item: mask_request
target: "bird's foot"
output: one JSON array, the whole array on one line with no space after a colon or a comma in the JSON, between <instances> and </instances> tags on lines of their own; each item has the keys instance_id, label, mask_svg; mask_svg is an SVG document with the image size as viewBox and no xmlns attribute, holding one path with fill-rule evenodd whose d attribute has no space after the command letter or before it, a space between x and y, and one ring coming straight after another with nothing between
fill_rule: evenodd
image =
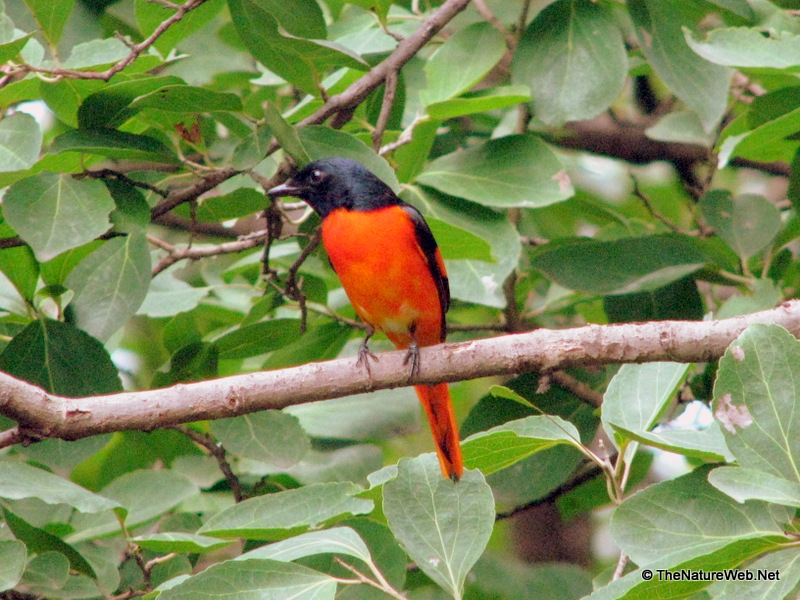
<instances>
[{"instance_id":1,"label":"bird's foot","mask_svg":"<svg viewBox=\"0 0 800 600\"><path fill-rule=\"evenodd\" d=\"M406 355L403 362L404 366L410 364L410 378L416 377L419 373L420 367L420 353L418 344L414 341L408 347Z\"/></svg>"}]
</instances>

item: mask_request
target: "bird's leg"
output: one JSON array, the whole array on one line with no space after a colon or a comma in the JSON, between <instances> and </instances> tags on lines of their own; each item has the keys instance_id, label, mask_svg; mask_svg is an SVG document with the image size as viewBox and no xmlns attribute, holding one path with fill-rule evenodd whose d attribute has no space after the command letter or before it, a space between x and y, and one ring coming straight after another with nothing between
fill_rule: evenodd
<instances>
[{"instance_id":1,"label":"bird's leg","mask_svg":"<svg viewBox=\"0 0 800 600\"><path fill-rule=\"evenodd\" d=\"M406 355L402 364L406 365L410 363L411 367L410 378L412 378L419 374L420 366L420 355L419 346L416 340L415 333L416 326L414 323L410 329L411 341L408 347Z\"/></svg>"},{"instance_id":2,"label":"bird's leg","mask_svg":"<svg viewBox=\"0 0 800 600\"><path fill-rule=\"evenodd\" d=\"M369 358L377 361L379 360L377 355L370 351L368 344L369 340L375 332L374 327L367 325L366 335L359 348L357 362L357 366L363 365L366 370L368 375L371 377L371 372L369 364Z\"/></svg>"}]
</instances>

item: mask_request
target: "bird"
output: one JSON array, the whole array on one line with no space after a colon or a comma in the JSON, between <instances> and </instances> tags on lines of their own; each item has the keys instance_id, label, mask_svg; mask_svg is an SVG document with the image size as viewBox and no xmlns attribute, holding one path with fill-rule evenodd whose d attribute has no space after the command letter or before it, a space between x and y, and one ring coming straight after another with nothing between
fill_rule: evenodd
<instances>
[{"instance_id":1,"label":"bird","mask_svg":"<svg viewBox=\"0 0 800 600\"><path fill-rule=\"evenodd\" d=\"M321 218L322 241L332 267L339 279L355 311L368 328L359 350L358 361L369 373L369 359L376 359L369 349L368 341L376 331L382 332L399 349L407 350L404 364L410 364L412 376L418 373L420 361L419 348L444 342L446 334L445 314L451 301L447 273L439 248L425 219L417 209L400 199L390 187L359 162L344 157L318 159L308 164L287 181L266 191L270 197L297 197L307 203ZM463 464L456 421L447 382L434 385L416 385L415 390L428 418L443 476L456 482L463 476Z\"/></svg>"}]
</instances>

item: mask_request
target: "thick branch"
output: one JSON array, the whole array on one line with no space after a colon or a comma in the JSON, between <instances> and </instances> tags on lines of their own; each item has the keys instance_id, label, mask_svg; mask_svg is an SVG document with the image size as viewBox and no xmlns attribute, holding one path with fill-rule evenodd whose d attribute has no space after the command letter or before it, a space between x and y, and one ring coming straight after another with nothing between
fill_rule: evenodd
<instances>
[{"instance_id":1,"label":"thick branch","mask_svg":"<svg viewBox=\"0 0 800 600\"><path fill-rule=\"evenodd\" d=\"M380 355L381 360L371 363L371 377L351 359L341 359L280 370L246 374L161 389L78 399L56 396L0 372L0 413L19 422L21 431L0 436L0 444L19 441L19 433L33 439L44 437L76 439L100 433L123 430L151 430L197 420L222 418L370 391L422 383L429 384L532 371L547 373L572 366L663 361L686 362L705 362L719 358L731 342L751 323L778 323L796 335L800 335L800 301L794 300L770 310L720 321L662 321L639 324L593 325L565 330L543 330L422 348L420 374L410 379L403 363L405 351L388 352Z\"/></svg>"},{"instance_id":2,"label":"thick branch","mask_svg":"<svg viewBox=\"0 0 800 600\"><path fill-rule=\"evenodd\" d=\"M553 144L562 147L617 158L633 164L644 164L663 160L673 164L680 169L688 169L694 165L710 161L711 151L701 146L687 143L658 141L647 137L645 130L651 123L629 124L615 122L604 115L594 119L569 123L564 131L546 136ZM764 163L736 157L731 162L732 166L756 169L773 175L789 177L790 172L789 165L781 162Z\"/></svg>"}]
</instances>

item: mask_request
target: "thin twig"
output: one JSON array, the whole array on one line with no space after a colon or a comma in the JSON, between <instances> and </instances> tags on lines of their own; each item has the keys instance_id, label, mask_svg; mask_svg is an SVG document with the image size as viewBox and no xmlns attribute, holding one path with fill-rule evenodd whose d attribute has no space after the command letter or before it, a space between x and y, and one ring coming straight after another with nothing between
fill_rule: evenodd
<instances>
[{"instance_id":1,"label":"thin twig","mask_svg":"<svg viewBox=\"0 0 800 600\"><path fill-rule=\"evenodd\" d=\"M181 204L197 199L204 193L212 189L223 182L238 174L240 172L231 167L224 168L215 170L207 174L193 184L175 192L170 193L168 197L161 202L155 205L151 210L151 218L155 219L168 212Z\"/></svg>"},{"instance_id":2,"label":"thin twig","mask_svg":"<svg viewBox=\"0 0 800 600\"><path fill-rule=\"evenodd\" d=\"M234 241L222 243L217 245L209 246L178 248L151 235L147 236L148 241L153 245L167 252L166 256L159 261L152 271L152 276L155 276L173 264L182 260L196 260L208 257L242 252L262 245L267 237L267 231L258 231Z\"/></svg>"},{"instance_id":3,"label":"thin twig","mask_svg":"<svg viewBox=\"0 0 800 600\"><path fill-rule=\"evenodd\" d=\"M225 450L212 436L198 432L185 425L175 425L173 428L188 437L193 441L204 448L217 460L220 470L231 488L234 498L237 503L242 501L244 497L243 491L238 477L234 474L230 464L227 459Z\"/></svg>"},{"instance_id":4,"label":"thin twig","mask_svg":"<svg viewBox=\"0 0 800 600\"><path fill-rule=\"evenodd\" d=\"M473 0L473 4L476 10L481 16L485 20L495 28L504 36L508 49L512 51L514 50L517 44L517 38L510 32L499 18L489 9L484 0Z\"/></svg>"},{"instance_id":5,"label":"thin twig","mask_svg":"<svg viewBox=\"0 0 800 600\"><path fill-rule=\"evenodd\" d=\"M413 140L413 132L416 126L422 123L429 121L430 117L426 115L419 115L414 120L406 129L402 131L399 137L393 142L387 144L379 149L378 153L382 156L400 147L409 143Z\"/></svg>"},{"instance_id":6,"label":"thin twig","mask_svg":"<svg viewBox=\"0 0 800 600\"><path fill-rule=\"evenodd\" d=\"M629 556L621 552L617 563L612 576L612 581L618 579L622 576L627 565L629 561Z\"/></svg>"},{"instance_id":7,"label":"thin twig","mask_svg":"<svg viewBox=\"0 0 800 600\"><path fill-rule=\"evenodd\" d=\"M156 40L174 24L183 19L187 13L203 4L207 0L188 0L182 5L172 5L171 8L175 8L176 12L164 21L144 40L136 45L125 40L124 42L131 50L128 55L103 72L85 71L70 69L36 67L32 65L24 64L17 66L18 70L24 72L31 72L53 76L57 79L63 78L101 80L107 81L133 63L140 54L154 44ZM122 37L117 33L118 38Z\"/></svg>"},{"instance_id":8,"label":"thin twig","mask_svg":"<svg viewBox=\"0 0 800 600\"><path fill-rule=\"evenodd\" d=\"M385 131L389 121L394 104L396 93L398 77L396 72L390 72L385 79L385 84L381 110L377 120L375 128L372 134L373 148L377 153L381 148L382 142Z\"/></svg>"},{"instance_id":9,"label":"thin twig","mask_svg":"<svg viewBox=\"0 0 800 600\"><path fill-rule=\"evenodd\" d=\"M319 227L314 235L302 250L299 256L288 270L285 286L285 294L291 298L298 302L301 313L300 334L305 332L307 320L306 297L302 290L302 281L298 282L297 275L299 269L319 244L321 240L321 230Z\"/></svg>"},{"instance_id":10,"label":"thin twig","mask_svg":"<svg viewBox=\"0 0 800 600\"><path fill-rule=\"evenodd\" d=\"M0 432L0 448L8 447L20 443L24 443L27 437L21 432L20 428L17 426Z\"/></svg>"},{"instance_id":11,"label":"thin twig","mask_svg":"<svg viewBox=\"0 0 800 600\"><path fill-rule=\"evenodd\" d=\"M373 587L398 600L407 600L406 596L393 588L378 571L370 566L373 573L380 576L381 582L373 580L337 556L334 556L334 561L341 566L355 575L358 581Z\"/></svg>"},{"instance_id":12,"label":"thin twig","mask_svg":"<svg viewBox=\"0 0 800 600\"><path fill-rule=\"evenodd\" d=\"M660 221L673 231L679 233L684 233L688 235L692 235L692 232L686 232L656 209L650 200L648 196L641 191L638 180L632 173L630 177L633 183L633 188L632 192L634 196L640 199L652 217Z\"/></svg>"},{"instance_id":13,"label":"thin twig","mask_svg":"<svg viewBox=\"0 0 800 600\"><path fill-rule=\"evenodd\" d=\"M523 505L515 507L509 511L496 514L495 520L502 520L510 518L522 512L541 505L551 503L560 497L598 476L603 472L601 467L591 461L586 461L577 473L570 479L566 481L546 495Z\"/></svg>"},{"instance_id":14,"label":"thin twig","mask_svg":"<svg viewBox=\"0 0 800 600\"><path fill-rule=\"evenodd\" d=\"M555 371L549 374L553 383L596 408L601 407L603 402L603 394L592 389L589 385L582 381L563 371Z\"/></svg>"},{"instance_id":15,"label":"thin twig","mask_svg":"<svg viewBox=\"0 0 800 600\"><path fill-rule=\"evenodd\" d=\"M131 186L148 190L164 198L169 197L169 192L151 184L135 180L131 178L119 171L107 168L92 170L87 170L74 176L77 179L85 177L96 179L114 178Z\"/></svg>"}]
</instances>

